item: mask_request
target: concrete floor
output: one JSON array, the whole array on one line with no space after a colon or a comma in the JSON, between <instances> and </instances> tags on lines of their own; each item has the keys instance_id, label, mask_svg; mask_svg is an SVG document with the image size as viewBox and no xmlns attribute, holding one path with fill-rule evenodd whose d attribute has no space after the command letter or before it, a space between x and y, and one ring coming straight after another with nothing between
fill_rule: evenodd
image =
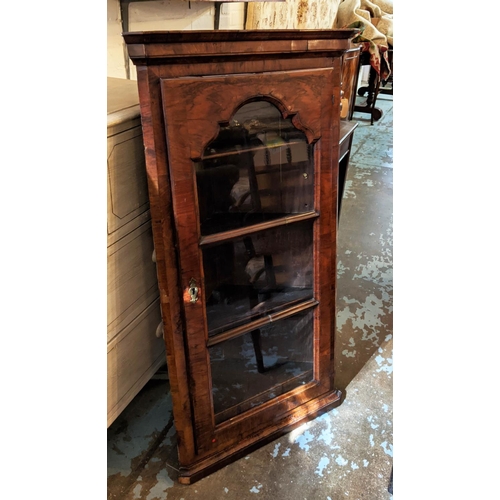
<instances>
[{"instance_id":1,"label":"concrete floor","mask_svg":"<svg viewBox=\"0 0 500 500\"><path fill-rule=\"evenodd\" d=\"M368 115L356 112L353 119L360 123L355 133L340 222L338 246L338 317L335 360L337 386L346 391L346 398L342 405L190 486L183 486L175 482L176 472L175 429L171 412L172 408L166 377L159 372L108 429L108 499L123 500L219 500L274 499L338 500L346 498L358 500L380 500L393 499L388 489L393 461L392 334L392 151L393 104L392 96L380 95L376 106L383 110L383 117L372 126Z\"/></svg>"}]
</instances>

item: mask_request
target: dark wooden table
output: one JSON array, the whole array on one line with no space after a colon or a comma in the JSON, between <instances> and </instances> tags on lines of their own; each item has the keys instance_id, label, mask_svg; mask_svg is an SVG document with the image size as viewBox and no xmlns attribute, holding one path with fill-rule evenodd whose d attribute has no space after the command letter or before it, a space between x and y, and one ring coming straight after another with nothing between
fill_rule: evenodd
<instances>
[{"instance_id":1,"label":"dark wooden table","mask_svg":"<svg viewBox=\"0 0 500 500\"><path fill-rule=\"evenodd\" d=\"M339 158L339 177L338 212L338 216L340 217L342 201L349 163L354 131L358 127L358 122L344 120L340 122Z\"/></svg>"}]
</instances>

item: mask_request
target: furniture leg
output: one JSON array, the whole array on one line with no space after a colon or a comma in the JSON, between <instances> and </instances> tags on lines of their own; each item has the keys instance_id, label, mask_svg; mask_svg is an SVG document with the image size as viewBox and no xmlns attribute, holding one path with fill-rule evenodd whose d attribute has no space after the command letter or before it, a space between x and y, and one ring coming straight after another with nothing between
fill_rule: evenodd
<instances>
[{"instance_id":1,"label":"furniture leg","mask_svg":"<svg viewBox=\"0 0 500 500\"><path fill-rule=\"evenodd\" d=\"M368 93L366 101L363 105L354 105L354 112L361 112L371 114L371 124L373 125L374 120L379 120L382 116L382 110L375 107L375 105L380 86L380 78L376 71L370 65L368 87L360 87L358 90L358 95L363 96L366 92ZM360 58L360 66L363 65L363 58Z\"/></svg>"}]
</instances>

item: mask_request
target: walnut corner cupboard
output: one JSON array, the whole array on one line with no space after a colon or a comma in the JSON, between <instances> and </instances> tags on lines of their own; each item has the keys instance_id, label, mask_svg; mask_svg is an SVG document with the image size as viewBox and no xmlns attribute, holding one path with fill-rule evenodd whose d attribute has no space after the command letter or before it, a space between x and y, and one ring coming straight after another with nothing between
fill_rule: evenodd
<instances>
[{"instance_id":1,"label":"walnut corner cupboard","mask_svg":"<svg viewBox=\"0 0 500 500\"><path fill-rule=\"evenodd\" d=\"M336 284L336 246L338 211L338 178L342 58L358 30L283 30L148 32L123 33L130 57L136 65L152 225L157 264L159 292L178 446L179 482L189 484L341 403L343 395L335 388L333 368Z\"/></svg>"}]
</instances>

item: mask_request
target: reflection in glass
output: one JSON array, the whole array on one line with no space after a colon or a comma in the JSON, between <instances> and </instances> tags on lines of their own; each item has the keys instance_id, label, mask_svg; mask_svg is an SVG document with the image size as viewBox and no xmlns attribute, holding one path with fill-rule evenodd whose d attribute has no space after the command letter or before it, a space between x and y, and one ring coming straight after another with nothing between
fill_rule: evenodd
<instances>
[{"instance_id":1,"label":"reflection in glass","mask_svg":"<svg viewBox=\"0 0 500 500\"><path fill-rule=\"evenodd\" d=\"M280 111L269 102L259 101L242 106L228 126L221 128L216 139L207 146L200 161L195 163L201 235L207 235L242 227L294 214L314 211L314 187L312 149L307 143L305 134L294 127L290 118L283 119Z\"/></svg>"},{"instance_id":2,"label":"reflection in glass","mask_svg":"<svg viewBox=\"0 0 500 500\"><path fill-rule=\"evenodd\" d=\"M259 329L213 346L209 348L212 377L212 391L216 424L313 380L313 323L314 309L309 310L269 324Z\"/></svg>"},{"instance_id":3,"label":"reflection in glass","mask_svg":"<svg viewBox=\"0 0 500 500\"><path fill-rule=\"evenodd\" d=\"M281 226L277 228L259 232L211 247L203 248L203 259L205 274L205 288L206 310L209 336L215 335L249 321L280 310L313 297L313 220Z\"/></svg>"},{"instance_id":4,"label":"reflection in glass","mask_svg":"<svg viewBox=\"0 0 500 500\"><path fill-rule=\"evenodd\" d=\"M290 118L284 119L278 108L267 101L257 101L242 106L228 125L220 128L218 135L205 149L200 160L194 163L195 170L201 235L200 247L203 257L204 281L202 285L209 339L208 346L210 360L215 421L219 423L313 380L313 320L315 308L313 266L313 228L318 216L314 206L314 178L313 147L307 143L306 135L294 126ZM269 221L275 221L267 226L251 227Z\"/></svg>"}]
</instances>

